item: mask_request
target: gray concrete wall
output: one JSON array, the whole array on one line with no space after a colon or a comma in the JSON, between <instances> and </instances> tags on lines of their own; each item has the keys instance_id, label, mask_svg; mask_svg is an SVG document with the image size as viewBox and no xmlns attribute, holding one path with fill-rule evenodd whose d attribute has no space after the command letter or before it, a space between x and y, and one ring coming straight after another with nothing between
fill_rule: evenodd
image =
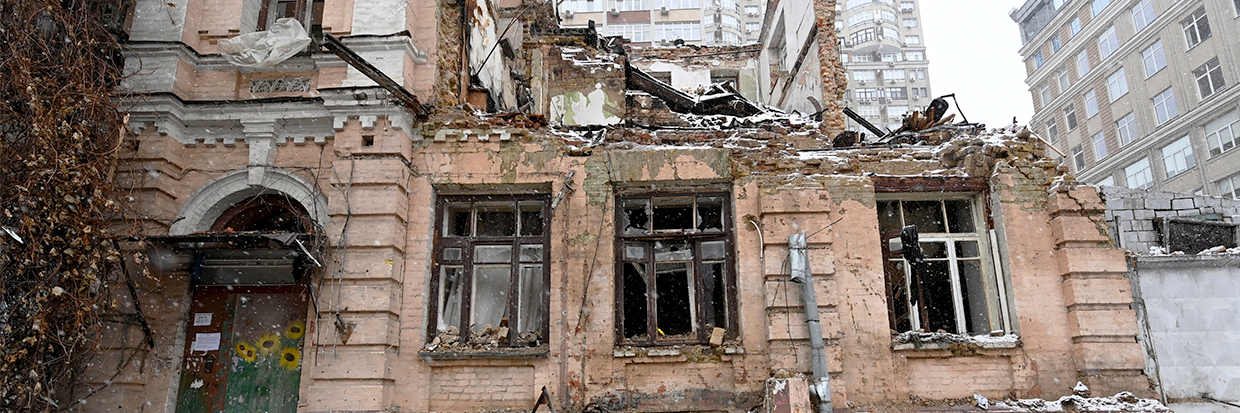
<instances>
[{"instance_id":1,"label":"gray concrete wall","mask_svg":"<svg viewBox=\"0 0 1240 413\"><path fill-rule=\"evenodd\" d=\"M1147 374L1159 383L1159 390L1164 398L1173 399L1209 397L1226 401L1240 401L1240 327L1240 255L1209 255L1205 256L1141 256L1135 258L1130 273L1136 308L1142 329L1141 340L1146 352Z\"/></svg>"},{"instance_id":2,"label":"gray concrete wall","mask_svg":"<svg viewBox=\"0 0 1240 413\"><path fill-rule=\"evenodd\" d=\"M1110 225L1110 237L1121 247L1139 254L1144 254L1150 252L1150 247L1161 246L1158 235L1155 230L1154 222L1157 218L1170 217L1189 217L1210 214L1222 215L1223 222L1240 222L1240 200L1225 199L1220 197L1145 190L1137 190L1112 186L1100 186L1099 190L1106 203L1106 217Z\"/></svg>"}]
</instances>

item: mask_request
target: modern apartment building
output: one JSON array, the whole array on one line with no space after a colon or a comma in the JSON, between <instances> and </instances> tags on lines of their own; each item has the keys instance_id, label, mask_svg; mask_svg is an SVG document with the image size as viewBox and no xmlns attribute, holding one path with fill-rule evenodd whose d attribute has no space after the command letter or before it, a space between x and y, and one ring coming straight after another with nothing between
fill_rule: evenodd
<instances>
[{"instance_id":1,"label":"modern apartment building","mask_svg":"<svg viewBox=\"0 0 1240 413\"><path fill-rule=\"evenodd\" d=\"M901 117L911 110L928 105L931 99L927 56L919 10L920 0L848 0L837 3L835 28L841 43L841 57L848 74L848 85L844 104L880 128L894 129L899 127ZM850 119L849 129L859 129Z\"/></svg>"},{"instance_id":2,"label":"modern apartment building","mask_svg":"<svg viewBox=\"0 0 1240 413\"><path fill-rule=\"evenodd\" d=\"M687 44L714 45L737 45L755 43L760 35L765 0L566 0L559 4L560 23L566 27L585 27L593 20L600 33L610 36L623 36L636 46L671 45L677 40L682 40Z\"/></svg>"},{"instance_id":3,"label":"modern apartment building","mask_svg":"<svg viewBox=\"0 0 1240 413\"><path fill-rule=\"evenodd\" d=\"M1233 150L1240 141L1240 88L1233 87L1240 78L1240 22L1240 0L1030 0L1010 15L1019 25L1023 43L1020 53L1026 65L1035 111L1031 124L1066 155L1079 180L1089 183L1178 192L1240 197L1240 150Z\"/></svg>"}]
</instances>

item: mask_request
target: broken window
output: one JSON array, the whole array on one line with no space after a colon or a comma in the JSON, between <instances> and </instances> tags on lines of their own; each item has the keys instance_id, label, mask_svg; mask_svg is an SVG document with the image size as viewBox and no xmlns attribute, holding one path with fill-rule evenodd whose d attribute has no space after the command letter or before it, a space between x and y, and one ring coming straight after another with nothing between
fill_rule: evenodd
<instances>
[{"instance_id":1,"label":"broken window","mask_svg":"<svg viewBox=\"0 0 1240 413\"><path fill-rule=\"evenodd\" d=\"M280 18L295 18L308 29L314 25L322 24L324 0L258 0L259 4L257 18L255 19L257 32L265 30ZM246 6L252 5L256 0L252 0L248 0ZM243 6L243 14L248 10L253 10Z\"/></svg>"},{"instance_id":2,"label":"broken window","mask_svg":"<svg viewBox=\"0 0 1240 413\"><path fill-rule=\"evenodd\" d=\"M535 346L546 341L549 299L548 197L544 195L523 195L519 196L444 196L437 203L438 219L436 225L432 286L431 330L445 341L460 340L467 342L495 342L502 345Z\"/></svg>"},{"instance_id":3,"label":"broken window","mask_svg":"<svg viewBox=\"0 0 1240 413\"><path fill-rule=\"evenodd\" d=\"M977 197L967 194L928 194L924 196L902 195L898 198L880 198L877 205L887 281L891 329L900 332L914 330L978 335L997 330L1011 330L1005 311L1005 279L994 270L990 242Z\"/></svg>"},{"instance_id":4,"label":"broken window","mask_svg":"<svg viewBox=\"0 0 1240 413\"><path fill-rule=\"evenodd\" d=\"M731 228L729 196L725 193L705 194L663 194L620 197L617 221L617 290L617 331L623 344L645 345L706 342L715 328L723 328L733 335L735 318L735 295Z\"/></svg>"}]
</instances>

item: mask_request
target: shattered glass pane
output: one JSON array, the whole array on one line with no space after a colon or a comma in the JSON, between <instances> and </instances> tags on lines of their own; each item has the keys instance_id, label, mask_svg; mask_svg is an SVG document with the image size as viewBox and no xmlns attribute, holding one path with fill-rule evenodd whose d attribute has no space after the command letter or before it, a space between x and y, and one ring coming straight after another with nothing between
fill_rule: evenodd
<instances>
[{"instance_id":1,"label":"shattered glass pane","mask_svg":"<svg viewBox=\"0 0 1240 413\"><path fill-rule=\"evenodd\" d=\"M650 225L649 221L650 215L650 205L648 200L623 200L623 216L624 234L631 235L650 234Z\"/></svg>"},{"instance_id":2,"label":"shattered glass pane","mask_svg":"<svg viewBox=\"0 0 1240 413\"><path fill-rule=\"evenodd\" d=\"M958 266L960 273L960 279L961 293L964 298L963 302L965 319L965 324L969 334L985 334L992 330L990 325L985 284L979 260L963 260L958 262Z\"/></svg>"},{"instance_id":3,"label":"shattered glass pane","mask_svg":"<svg viewBox=\"0 0 1240 413\"><path fill-rule=\"evenodd\" d=\"M884 233L900 230L903 227L899 213L898 207L899 201L881 201L877 203L878 216L880 231Z\"/></svg>"},{"instance_id":4,"label":"shattered glass pane","mask_svg":"<svg viewBox=\"0 0 1240 413\"><path fill-rule=\"evenodd\" d=\"M906 225L916 225L919 233L942 233L946 232L946 228L942 210L942 203L939 201L905 201L903 204L905 212L904 217Z\"/></svg>"},{"instance_id":5,"label":"shattered glass pane","mask_svg":"<svg viewBox=\"0 0 1240 413\"><path fill-rule=\"evenodd\" d=\"M717 327L728 328L727 314L726 285L724 267L724 262L703 262L703 269L706 273L704 279L706 282L707 295L711 300L711 305L707 307L707 311L706 320L708 328Z\"/></svg>"},{"instance_id":6,"label":"shattered glass pane","mask_svg":"<svg viewBox=\"0 0 1240 413\"><path fill-rule=\"evenodd\" d=\"M453 326L459 326L460 322L461 301L463 290L463 285L460 281L462 271L462 267L456 266L442 266L441 271L440 288L438 304L439 315L438 320L438 330L442 332Z\"/></svg>"},{"instance_id":7,"label":"shattered glass pane","mask_svg":"<svg viewBox=\"0 0 1240 413\"><path fill-rule=\"evenodd\" d=\"M701 243L702 253L702 259L721 259L725 258L726 252L726 241L710 241Z\"/></svg>"},{"instance_id":8,"label":"shattered glass pane","mask_svg":"<svg viewBox=\"0 0 1240 413\"><path fill-rule=\"evenodd\" d=\"M681 232L694 229L693 202L693 198L656 198L652 200L653 206L653 228L655 232Z\"/></svg>"},{"instance_id":9,"label":"shattered glass pane","mask_svg":"<svg viewBox=\"0 0 1240 413\"><path fill-rule=\"evenodd\" d=\"M636 338L648 335L647 324L648 320L647 315L648 302L646 277L647 273L647 265L640 263L626 263L624 267L623 282L623 333L625 338Z\"/></svg>"},{"instance_id":10,"label":"shattered glass pane","mask_svg":"<svg viewBox=\"0 0 1240 413\"><path fill-rule=\"evenodd\" d=\"M473 262L478 263L510 263L512 260L512 245L480 245L474 247L474 253Z\"/></svg>"},{"instance_id":11,"label":"shattered glass pane","mask_svg":"<svg viewBox=\"0 0 1240 413\"><path fill-rule=\"evenodd\" d=\"M543 206L543 202L524 202L520 204L520 236L542 236L544 231Z\"/></svg>"},{"instance_id":12,"label":"shattered glass pane","mask_svg":"<svg viewBox=\"0 0 1240 413\"><path fill-rule=\"evenodd\" d=\"M462 258L462 248L444 248L443 253L443 259L449 261L460 261Z\"/></svg>"},{"instance_id":13,"label":"shattered glass pane","mask_svg":"<svg viewBox=\"0 0 1240 413\"><path fill-rule=\"evenodd\" d=\"M644 246L639 244L625 244L625 258L627 259L644 260L646 257L646 251Z\"/></svg>"},{"instance_id":14,"label":"shattered glass pane","mask_svg":"<svg viewBox=\"0 0 1240 413\"><path fill-rule=\"evenodd\" d=\"M697 230L705 232L718 232L723 230L722 218L723 210L723 197L703 197L698 199L697 212L698 210L698 221Z\"/></svg>"},{"instance_id":15,"label":"shattered glass pane","mask_svg":"<svg viewBox=\"0 0 1240 413\"><path fill-rule=\"evenodd\" d=\"M948 253L946 243L941 241L934 242L920 242L922 248L924 257L928 259L939 258L948 258Z\"/></svg>"},{"instance_id":16,"label":"shattered glass pane","mask_svg":"<svg viewBox=\"0 0 1240 413\"><path fill-rule=\"evenodd\" d=\"M475 273L471 303L471 331L476 334L482 334L488 327L499 327L503 321L508 318L508 295L511 279L511 267L506 265L500 266L474 266Z\"/></svg>"},{"instance_id":17,"label":"shattered glass pane","mask_svg":"<svg viewBox=\"0 0 1240 413\"><path fill-rule=\"evenodd\" d=\"M670 242L656 242L654 246L654 253L656 262L679 261L689 261L693 259L693 252L689 243L685 242L674 243Z\"/></svg>"},{"instance_id":18,"label":"shattered glass pane","mask_svg":"<svg viewBox=\"0 0 1240 413\"><path fill-rule=\"evenodd\" d=\"M528 336L523 333L533 333L539 337L543 330L544 322L547 318L547 309L545 304L548 293L544 280L542 264L534 264L532 265L521 265L519 275L520 279L518 300L519 316L518 332L522 336Z\"/></svg>"},{"instance_id":19,"label":"shattered glass pane","mask_svg":"<svg viewBox=\"0 0 1240 413\"><path fill-rule=\"evenodd\" d=\"M472 232L470 226L471 222L470 217L470 205L467 203L449 203L446 207L444 218L444 227L443 232L445 236L471 236Z\"/></svg>"},{"instance_id":20,"label":"shattered glass pane","mask_svg":"<svg viewBox=\"0 0 1240 413\"><path fill-rule=\"evenodd\" d=\"M516 218L513 204L509 203L488 203L484 204L480 203L477 208L477 220L476 227L478 236L514 236L516 227Z\"/></svg>"},{"instance_id":21,"label":"shattered glass pane","mask_svg":"<svg viewBox=\"0 0 1240 413\"><path fill-rule=\"evenodd\" d=\"M660 334L664 336L672 336L686 334L693 332L695 323L694 316L692 263L682 263L662 263L656 264L656 321Z\"/></svg>"},{"instance_id":22,"label":"shattered glass pane","mask_svg":"<svg viewBox=\"0 0 1240 413\"><path fill-rule=\"evenodd\" d=\"M907 280L903 276L907 274L905 262L901 259L898 259L889 261L892 268L890 274L897 275L901 277L892 281L892 293L891 298L897 304L893 305L894 311L893 317L895 321L896 331L902 332L912 330L912 326L908 304L909 302Z\"/></svg>"},{"instance_id":23,"label":"shattered glass pane","mask_svg":"<svg viewBox=\"0 0 1240 413\"><path fill-rule=\"evenodd\" d=\"M977 241L955 241L956 249L957 258L973 258L980 257L980 249Z\"/></svg>"},{"instance_id":24,"label":"shattered glass pane","mask_svg":"<svg viewBox=\"0 0 1240 413\"><path fill-rule=\"evenodd\" d=\"M929 320L929 327L923 326L927 332L936 332L940 330L945 332L956 333L956 321L953 294L951 286L951 279L949 261L926 261L922 275L926 312Z\"/></svg>"},{"instance_id":25,"label":"shattered glass pane","mask_svg":"<svg viewBox=\"0 0 1240 413\"><path fill-rule=\"evenodd\" d=\"M972 212L972 202L965 200L950 200L945 201L946 211L949 221L950 233L968 233L975 232L975 227Z\"/></svg>"},{"instance_id":26,"label":"shattered glass pane","mask_svg":"<svg viewBox=\"0 0 1240 413\"><path fill-rule=\"evenodd\" d=\"M520 262L541 262L543 259L543 245L539 244L530 244L528 245L521 245L520 256Z\"/></svg>"}]
</instances>

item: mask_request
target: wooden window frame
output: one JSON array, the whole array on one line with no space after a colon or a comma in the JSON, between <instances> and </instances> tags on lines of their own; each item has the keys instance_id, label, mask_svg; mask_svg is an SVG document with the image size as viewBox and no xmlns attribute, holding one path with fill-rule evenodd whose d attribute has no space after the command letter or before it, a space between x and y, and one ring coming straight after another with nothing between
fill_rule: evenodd
<instances>
[{"instance_id":1,"label":"wooden window frame","mask_svg":"<svg viewBox=\"0 0 1240 413\"><path fill-rule=\"evenodd\" d=\"M992 309L988 303L987 311L998 312L999 320L991 322L992 326L997 323L1006 331L1015 331L1008 302L1012 301L1009 292L1010 281L993 255L994 241L989 233L994 227L989 203L984 201L989 198L989 188L985 181L979 178L893 177L875 178L875 191L879 202L902 201L934 201L967 200L972 204L974 231L969 233L928 233L921 237L922 242L976 241L979 248L982 276L994 278L996 282L997 301ZM893 331L900 331L897 318L897 298L901 294L900 290L910 288L906 285L908 275L904 270L907 264L896 265L902 257L900 252L891 250L888 240L900 237L900 230L880 232L880 237L889 321L889 328ZM925 323L925 300L920 300L918 305L922 320L907 320L911 330ZM957 290L953 299L960 301L967 300ZM950 333L968 334L967 325L964 331L957 330ZM956 321L958 326L963 323L958 313ZM913 311L910 307L906 312L913 318ZM950 254L952 260L958 261L962 259ZM951 276L959 276L958 270L953 270Z\"/></svg>"},{"instance_id":2,"label":"wooden window frame","mask_svg":"<svg viewBox=\"0 0 1240 413\"><path fill-rule=\"evenodd\" d=\"M314 25L322 24L325 0L295 0L296 5L294 9L294 13L305 27L309 30ZM262 31L267 30L268 26L276 20L269 18L270 10L273 4L277 3L281 0L260 0L262 1L256 24L256 31ZM307 14L307 5L309 5L310 21L304 21Z\"/></svg>"},{"instance_id":3,"label":"wooden window frame","mask_svg":"<svg viewBox=\"0 0 1240 413\"><path fill-rule=\"evenodd\" d=\"M518 195L449 195L439 196L436 202L433 238L434 243L428 299L427 343L440 334L439 317L440 284L444 266L462 266L460 282L462 290L460 319L457 325L461 342L470 343L473 335L470 326L472 321L474 266L473 257L475 245L509 245L513 247L508 295L509 335L498 344L507 347L526 347L546 345L549 336L550 306L550 244L551 219L550 196L546 194ZM471 203L471 231L474 226L474 209L477 203L512 202L519 209L521 202L541 202L542 210L542 235L521 236L518 224L515 236L477 236L475 232L469 236L444 236L446 208L451 203ZM544 288L541 300L542 308L546 309L539 334L540 338L537 342L524 342L519 339L520 311L518 296L520 287L520 245L542 244L542 280ZM460 260L444 260L444 248L461 248ZM518 211L517 222L521 218Z\"/></svg>"},{"instance_id":4,"label":"wooden window frame","mask_svg":"<svg viewBox=\"0 0 1240 413\"><path fill-rule=\"evenodd\" d=\"M615 256L615 332L618 345L643 346L688 345L709 343L714 327L725 329L724 339L733 339L737 337L738 317L734 228L732 217L732 198L730 193L725 191L699 192L669 192L617 194L614 220L616 229ZM624 325L625 316L624 266L629 263L643 262L653 269L656 262L653 249L655 242L689 242L693 247L693 278L694 318L699 321L691 333L673 336L663 336L659 334L657 301L656 297L657 287L655 282L647 282L646 299L647 334L630 338L625 336ZM713 197L723 198L721 217L722 230L718 232L656 232L638 235L625 233L623 201L660 198L690 198L698 199ZM707 273L704 269L701 242L725 241L723 272L724 292L726 325L718 326L707 323L707 309L713 301L709 296L707 285ZM626 245L640 245L645 249L644 259L626 259L625 250Z\"/></svg>"}]
</instances>

